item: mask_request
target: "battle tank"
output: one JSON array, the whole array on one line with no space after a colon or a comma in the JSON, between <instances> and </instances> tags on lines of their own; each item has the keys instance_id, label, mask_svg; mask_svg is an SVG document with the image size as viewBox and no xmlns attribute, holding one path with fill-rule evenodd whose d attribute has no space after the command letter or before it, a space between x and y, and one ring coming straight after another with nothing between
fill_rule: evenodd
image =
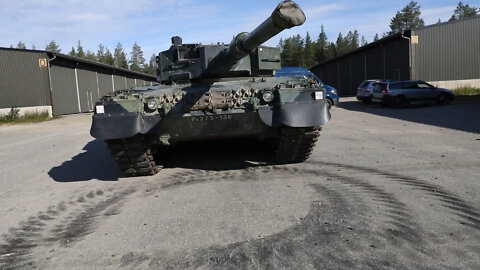
<instances>
[{"instance_id":1,"label":"battle tank","mask_svg":"<svg viewBox=\"0 0 480 270\"><path fill-rule=\"evenodd\" d=\"M128 176L154 175L163 167L156 157L161 156L164 148L181 142L232 138L251 137L275 142L274 150L275 162L280 164L302 162L308 159L320 133L321 128L330 118L325 97L325 91L316 81L295 77L274 77L276 70L281 68L280 48L262 46L262 44L285 29L291 28L303 24L306 18L303 12L297 4L291 1L283 1L263 23L250 33L243 32L237 35L229 45L219 45L183 44L181 37L173 37L171 47L157 56L157 80L161 83L156 86L134 88L117 91L105 96L96 104L90 133L94 137L105 141L113 157L124 173Z\"/></svg>"}]
</instances>

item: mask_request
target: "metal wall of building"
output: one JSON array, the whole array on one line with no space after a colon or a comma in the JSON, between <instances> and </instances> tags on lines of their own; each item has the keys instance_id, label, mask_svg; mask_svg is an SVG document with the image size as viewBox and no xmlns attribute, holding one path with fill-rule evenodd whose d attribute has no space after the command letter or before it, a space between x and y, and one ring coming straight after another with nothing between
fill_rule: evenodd
<instances>
[{"instance_id":1,"label":"metal wall of building","mask_svg":"<svg viewBox=\"0 0 480 270\"><path fill-rule=\"evenodd\" d=\"M53 106L54 114L57 115L76 113L81 112L78 99L76 83L75 69L70 68L66 67L56 66L52 66L51 69L52 96L53 102Z\"/></svg>"},{"instance_id":2,"label":"metal wall of building","mask_svg":"<svg viewBox=\"0 0 480 270\"><path fill-rule=\"evenodd\" d=\"M48 69L46 66L42 67L39 64L39 59L48 59L47 54L44 52L9 49L0 49L0 108L23 107L46 106L51 105L50 96L48 74Z\"/></svg>"},{"instance_id":3,"label":"metal wall of building","mask_svg":"<svg viewBox=\"0 0 480 270\"><path fill-rule=\"evenodd\" d=\"M410 74L409 65L409 41L399 34L385 39L384 39L360 48L352 52L347 54L317 65L309 69L314 73L325 83L336 88L341 95L351 95L355 94L357 88L363 80L370 79L400 79L405 80L409 79Z\"/></svg>"},{"instance_id":4,"label":"metal wall of building","mask_svg":"<svg viewBox=\"0 0 480 270\"><path fill-rule=\"evenodd\" d=\"M428 81L450 81L461 80L480 79L480 15L475 17L459 21L440 24L418 29L412 30L412 75L413 79L420 79ZM414 42L415 36L418 37L418 43Z\"/></svg>"},{"instance_id":5,"label":"metal wall of building","mask_svg":"<svg viewBox=\"0 0 480 270\"><path fill-rule=\"evenodd\" d=\"M107 93L135 86L135 80L137 75L139 79L149 78L153 80L153 76L144 75L123 70L116 69L103 65L77 59L62 55L51 61L52 66L51 73L52 78L53 106L53 110L55 115L76 113L81 112L89 112L93 111L95 103L101 97Z\"/></svg>"},{"instance_id":6,"label":"metal wall of building","mask_svg":"<svg viewBox=\"0 0 480 270\"><path fill-rule=\"evenodd\" d=\"M41 51L0 48L0 109L10 108L15 106L25 108L43 108L53 109L53 115L59 115L93 111L95 102L106 93L135 86L152 85L155 80L154 76L117 68L103 64L56 53Z\"/></svg>"},{"instance_id":7,"label":"metal wall of building","mask_svg":"<svg viewBox=\"0 0 480 270\"><path fill-rule=\"evenodd\" d=\"M97 72L98 78L98 84L99 92L99 96L102 96L106 94L107 93L112 92L114 91L112 81L112 75L101 73Z\"/></svg>"}]
</instances>

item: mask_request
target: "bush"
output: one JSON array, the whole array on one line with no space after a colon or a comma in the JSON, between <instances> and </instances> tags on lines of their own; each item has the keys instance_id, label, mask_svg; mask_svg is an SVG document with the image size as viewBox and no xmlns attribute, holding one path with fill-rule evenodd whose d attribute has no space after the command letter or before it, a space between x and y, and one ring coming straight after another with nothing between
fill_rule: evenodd
<instances>
[{"instance_id":1,"label":"bush","mask_svg":"<svg viewBox=\"0 0 480 270\"><path fill-rule=\"evenodd\" d=\"M18 119L19 119L20 115L20 109L14 106L15 107L12 107L10 111L5 117L8 122L12 122Z\"/></svg>"}]
</instances>

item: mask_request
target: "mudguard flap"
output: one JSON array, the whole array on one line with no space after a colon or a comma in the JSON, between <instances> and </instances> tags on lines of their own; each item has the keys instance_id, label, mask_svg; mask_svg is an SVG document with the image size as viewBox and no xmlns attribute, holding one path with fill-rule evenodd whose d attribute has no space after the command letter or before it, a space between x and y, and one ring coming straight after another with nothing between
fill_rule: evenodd
<instances>
[{"instance_id":1,"label":"mudguard flap","mask_svg":"<svg viewBox=\"0 0 480 270\"><path fill-rule=\"evenodd\" d=\"M93 115L92 120L93 120L90 133L93 137L100 139L113 139L128 138L140 133L142 134L146 134L152 131L161 120L160 115L148 116L143 116L138 113L129 113L127 114L97 114Z\"/></svg>"},{"instance_id":2,"label":"mudguard flap","mask_svg":"<svg viewBox=\"0 0 480 270\"><path fill-rule=\"evenodd\" d=\"M262 106L258 108L258 112L261 119L266 125L273 127L285 126L292 127L306 127L321 126L330 120L331 116L326 103L322 100L318 101L310 102L309 103L299 102L284 103L278 106Z\"/></svg>"}]
</instances>

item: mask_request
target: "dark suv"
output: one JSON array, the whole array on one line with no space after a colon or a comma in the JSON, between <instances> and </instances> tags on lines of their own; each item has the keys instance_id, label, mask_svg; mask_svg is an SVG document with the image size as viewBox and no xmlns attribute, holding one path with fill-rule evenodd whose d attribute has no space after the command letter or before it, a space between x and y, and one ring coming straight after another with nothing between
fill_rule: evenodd
<instances>
[{"instance_id":1,"label":"dark suv","mask_svg":"<svg viewBox=\"0 0 480 270\"><path fill-rule=\"evenodd\" d=\"M447 89L437 88L423 81L417 80L412 80L410 81L397 81L377 82L374 87L373 94L371 101L381 103L384 105L392 105L396 107L403 107L408 104L412 104L416 103L420 104L427 103L435 103L441 105L450 103L454 98L453 92Z\"/></svg>"}]
</instances>

